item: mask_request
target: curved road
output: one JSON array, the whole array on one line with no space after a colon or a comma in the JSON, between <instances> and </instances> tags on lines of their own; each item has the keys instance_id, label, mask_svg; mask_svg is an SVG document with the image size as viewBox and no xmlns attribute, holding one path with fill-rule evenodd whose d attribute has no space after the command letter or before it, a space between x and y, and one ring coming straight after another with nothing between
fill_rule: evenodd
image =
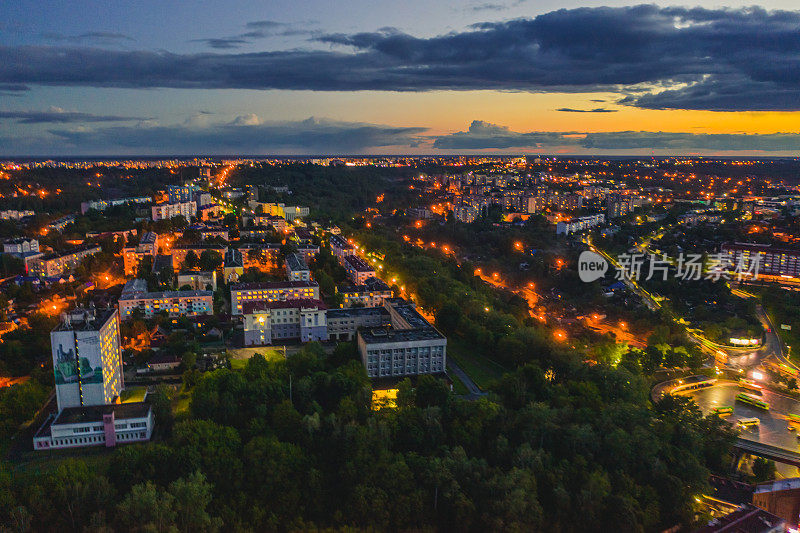
<instances>
[{"instance_id":1,"label":"curved road","mask_svg":"<svg viewBox=\"0 0 800 533\"><path fill-rule=\"evenodd\" d=\"M742 429L740 437L793 451L800 451L800 441L797 437L798 431L788 431L787 413L800 414L800 402L784 395L764 390L761 398L770 403L770 409L765 411L743 403L735 401L735 396L740 392L750 392L740 388L734 383L722 383L707 388L681 392L677 394L693 398L705 415L710 413L714 407L734 406L734 414L725 419L734 424L738 419L756 417L760 419L760 427ZM800 430L800 425L795 426Z\"/></svg>"}]
</instances>

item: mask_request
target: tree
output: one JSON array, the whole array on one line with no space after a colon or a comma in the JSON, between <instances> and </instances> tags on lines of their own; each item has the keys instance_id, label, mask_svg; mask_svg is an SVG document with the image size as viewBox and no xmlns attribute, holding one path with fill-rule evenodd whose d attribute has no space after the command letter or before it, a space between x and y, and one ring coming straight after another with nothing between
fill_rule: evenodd
<instances>
[{"instance_id":1,"label":"tree","mask_svg":"<svg viewBox=\"0 0 800 533\"><path fill-rule=\"evenodd\" d=\"M754 482L758 483L768 481L775 479L776 471L776 466L774 461L756 456L753 461L752 470Z\"/></svg>"},{"instance_id":2,"label":"tree","mask_svg":"<svg viewBox=\"0 0 800 533\"><path fill-rule=\"evenodd\" d=\"M218 269L223 264L223 258L219 252L212 250L204 250L201 254L199 260L199 266L202 271L213 271Z\"/></svg>"},{"instance_id":3,"label":"tree","mask_svg":"<svg viewBox=\"0 0 800 533\"><path fill-rule=\"evenodd\" d=\"M191 249L186 255L184 260L183 267L188 270L193 270L197 268L199 261L197 254Z\"/></svg>"},{"instance_id":4,"label":"tree","mask_svg":"<svg viewBox=\"0 0 800 533\"><path fill-rule=\"evenodd\" d=\"M175 526L175 520L176 514L173 508L174 497L168 492L161 490L150 480L142 484L134 485L117 507L118 519L122 527L127 531L142 532L170 532Z\"/></svg>"},{"instance_id":5,"label":"tree","mask_svg":"<svg viewBox=\"0 0 800 533\"><path fill-rule=\"evenodd\" d=\"M187 478L180 478L170 484L167 492L172 496L173 506L179 531L184 532L209 532L216 531L221 525L218 519L213 519L206 510L212 499L212 487L206 480L204 475L197 470Z\"/></svg>"}]
</instances>

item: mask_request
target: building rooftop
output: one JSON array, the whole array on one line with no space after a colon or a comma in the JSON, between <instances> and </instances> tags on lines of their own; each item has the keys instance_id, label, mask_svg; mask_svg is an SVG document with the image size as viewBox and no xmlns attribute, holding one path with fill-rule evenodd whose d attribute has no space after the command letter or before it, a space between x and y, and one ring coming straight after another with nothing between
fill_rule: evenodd
<instances>
[{"instance_id":1,"label":"building rooftop","mask_svg":"<svg viewBox=\"0 0 800 533\"><path fill-rule=\"evenodd\" d=\"M288 267L291 271L305 271L309 270L309 268L302 256L296 253L293 253L286 256L286 263Z\"/></svg>"},{"instance_id":2,"label":"building rooftop","mask_svg":"<svg viewBox=\"0 0 800 533\"><path fill-rule=\"evenodd\" d=\"M358 292L384 292L392 290L384 281L374 276L367 279L363 284L357 285L344 285L339 288L339 292L347 293Z\"/></svg>"},{"instance_id":3,"label":"building rooftop","mask_svg":"<svg viewBox=\"0 0 800 533\"><path fill-rule=\"evenodd\" d=\"M794 478L787 478L759 484L755 488L755 493L773 492L787 490L800 489L800 480L799 476Z\"/></svg>"},{"instance_id":4,"label":"building rooftop","mask_svg":"<svg viewBox=\"0 0 800 533\"><path fill-rule=\"evenodd\" d=\"M140 244L155 244L157 241L158 235L154 232L147 232L142 235L142 236L140 240Z\"/></svg>"},{"instance_id":5,"label":"building rooftop","mask_svg":"<svg viewBox=\"0 0 800 533\"><path fill-rule=\"evenodd\" d=\"M344 257L344 259L352 268L358 272L374 272L374 269L370 266L362 259L355 255L349 255Z\"/></svg>"},{"instance_id":6,"label":"building rooftop","mask_svg":"<svg viewBox=\"0 0 800 533\"><path fill-rule=\"evenodd\" d=\"M115 309L77 308L67 313L62 314L62 320L52 331L99 331L117 311Z\"/></svg>"},{"instance_id":7,"label":"building rooftop","mask_svg":"<svg viewBox=\"0 0 800 533\"><path fill-rule=\"evenodd\" d=\"M66 257L71 255L93 250L97 248L98 252L101 248L99 244L92 244L88 245L81 245L63 252L56 252L48 254L37 259L44 261Z\"/></svg>"},{"instance_id":8,"label":"building rooftop","mask_svg":"<svg viewBox=\"0 0 800 533\"><path fill-rule=\"evenodd\" d=\"M713 519L704 527L698 530L698 533L714 533L718 532L737 533L766 533L775 531L778 526L785 523L782 519L757 507L750 505L742 505L741 507L725 516Z\"/></svg>"},{"instance_id":9,"label":"building rooftop","mask_svg":"<svg viewBox=\"0 0 800 533\"><path fill-rule=\"evenodd\" d=\"M322 310L328 309L322 300L312 299L295 299L293 300L267 301L248 301L243 303L243 314L250 314L255 312L273 309L306 308L316 308Z\"/></svg>"},{"instance_id":10,"label":"building rooftop","mask_svg":"<svg viewBox=\"0 0 800 533\"><path fill-rule=\"evenodd\" d=\"M445 339L445 337L432 327L428 326L423 328L405 329L400 330L388 328L375 328L359 331L358 335L363 339L366 344L378 344L394 342L406 342L426 340Z\"/></svg>"},{"instance_id":11,"label":"building rooftop","mask_svg":"<svg viewBox=\"0 0 800 533\"><path fill-rule=\"evenodd\" d=\"M188 291L170 291L148 292L138 292L122 293L119 299L121 301L125 300L144 299L177 298L213 297L213 291L186 290Z\"/></svg>"},{"instance_id":12,"label":"building rooftop","mask_svg":"<svg viewBox=\"0 0 800 533\"><path fill-rule=\"evenodd\" d=\"M351 250L355 248L350 244L342 237L334 234L335 235L331 235L329 240L331 247L335 247L340 249Z\"/></svg>"},{"instance_id":13,"label":"building rooftop","mask_svg":"<svg viewBox=\"0 0 800 533\"><path fill-rule=\"evenodd\" d=\"M384 308L380 307L350 307L352 308L332 309L327 311L327 316L328 320L333 319L338 319L361 316L380 316L384 315L388 318L388 314Z\"/></svg>"}]
</instances>

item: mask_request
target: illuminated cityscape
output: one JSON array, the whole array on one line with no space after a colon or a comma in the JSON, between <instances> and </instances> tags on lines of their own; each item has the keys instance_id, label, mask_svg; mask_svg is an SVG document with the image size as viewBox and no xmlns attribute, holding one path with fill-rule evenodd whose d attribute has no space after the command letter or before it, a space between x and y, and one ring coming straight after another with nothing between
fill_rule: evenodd
<instances>
[{"instance_id":1,"label":"illuminated cityscape","mask_svg":"<svg viewBox=\"0 0 800 533\"><path fill-rule=\"evenodd\" d=\"M797 130L800 10L779 0L766 5L598 5L516 1L383 4L358 0L270 5L231 0L187 7L147 0L124 7L83 0L21 0L0 7L0 480L0 529L11 531L290 531L797 532L800 526L800 140Z\"/></svg>"}]
</instances>

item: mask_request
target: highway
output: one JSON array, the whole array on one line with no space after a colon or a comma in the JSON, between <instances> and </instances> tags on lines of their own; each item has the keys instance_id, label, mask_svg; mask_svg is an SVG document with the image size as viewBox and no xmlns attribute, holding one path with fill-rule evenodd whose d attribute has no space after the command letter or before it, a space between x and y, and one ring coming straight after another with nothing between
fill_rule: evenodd
<instances>
[{"instance_id":1,"label":"highway","mask_svg":"<svg viewBox=\"0 0 800 533\"><path fill-rule=\"evenodd\" d=\"M733 383L721 383L710 387L678 393L680 395L693 398L705 415L710 413L714 407L734 406L734 414L725 419L734 424L737 419L755 417L761 420L760 426L742 430L740 436L743 439L749 440L795 452L800 452L800 441L797 437L797 431L788 431L788 423L785 416L789 413L800 414L800 402L789 397L768 391L763 392L762 399L770 404L770 409L765 411L743 403L735 401L735 396L740 392L748 392Z\"/></svg>"}]
</instances>

